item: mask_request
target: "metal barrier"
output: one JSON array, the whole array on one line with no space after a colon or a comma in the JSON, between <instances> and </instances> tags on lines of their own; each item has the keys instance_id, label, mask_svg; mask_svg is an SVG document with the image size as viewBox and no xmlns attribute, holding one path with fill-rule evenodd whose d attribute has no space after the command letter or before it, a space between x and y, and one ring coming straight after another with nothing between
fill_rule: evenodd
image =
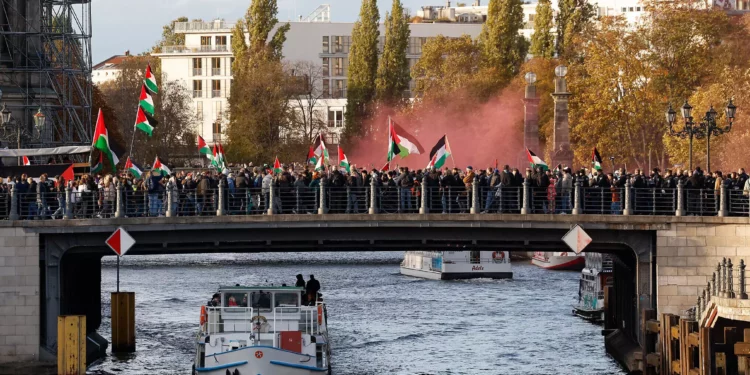
<instances>
[{"instance_id":1,"label":"metal barrier","mask_svg":"<svg viewBox=\"0 0 750 375\"><path fill-rule=\"evenodd\" d=\"M495 187L487 186L483 186L479 188L479 193L478 202L481 208L481 213L519 213L522 205L522 187L506 187L501 184Z\"/></svg>"},{"instance_id":2,"label":"metal barrier","mask_svg":"<svg viewBox=\"0 0 750 375\"><path fill-rule=\"evenodd\" d=\"M608 187L604 188L594 187L588 188L581 188L582 192L582 208L584 214L612 214L617 215L622 213L624 198L624 188Z\"/></svg>"},{"instance_id":3,"label":"metal barrier","mask_svg":"<svg viewBox=\"0 0 750 375\"><path fill-rule=\"evenodd\" d=\"M632 201L633 212L638 215L675 215L676 209L676 189L662 188L633 188L630 194Z\"/></svg>"},{"instance_id":4,"label":"metal barrier","mask_svg":"<svg viewBox=\"0 0 750 375\"><path fill-rule=\"evenodd\" d=\"M742 189L732 189L726 191L728 195L727 204L727 208L730 215L735 216L746 216L750 215L749 204L749 198Z\"/></svg>"},{"instance_id":5,"label":"metal barrier","mask_svg":"<svg viewBox=\"0 0 750 375\"><path fill-rule=\"evenodd\" d=\"M684 189L683 195L686 200L684 205L687 215L704 216L715 216L719 209L719 192L712 189Z\"/></svg>"}]
</instances>

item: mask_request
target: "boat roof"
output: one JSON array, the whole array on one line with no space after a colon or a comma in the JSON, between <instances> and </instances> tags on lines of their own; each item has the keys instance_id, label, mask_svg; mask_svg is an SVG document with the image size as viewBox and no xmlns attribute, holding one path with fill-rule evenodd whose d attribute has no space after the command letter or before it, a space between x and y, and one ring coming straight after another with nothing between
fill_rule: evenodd
<instances>
[{"instance_id":1,"label":"boat roof","mask_svg":"<svg viewBox=\"0 0 750 375\"><path fill-rule=\"evenodd\" d=\"M242 286L237 285L233 286L220 286L219 289L220 291L227 290L248 290L269 291L302 291L305 289L301 287L291 286Z\"/></svg>"}]
</instances>

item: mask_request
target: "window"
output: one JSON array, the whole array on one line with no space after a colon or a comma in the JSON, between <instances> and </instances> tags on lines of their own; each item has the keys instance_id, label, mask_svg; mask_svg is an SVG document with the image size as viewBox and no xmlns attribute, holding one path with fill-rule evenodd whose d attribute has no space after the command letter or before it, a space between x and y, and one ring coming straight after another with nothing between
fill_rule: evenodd
<instances>
[{"instance_id":1,"label":"window","mask_svg":"<svg viewBox=\"0 0 750 375\"><path fill-rule=\"evenodd\" d=\"M211 44L211 37L209 36L201 36L201 46L210 46Z\"/></svg>"},{"instance_id":2,"label":"window","mask_svg":"<svg viewBox=\"0 0 750 375\"><path fill-rule=\"evenodd\" d=\"M622 7L621 10L624 14L627 10L625 7Z\"/></svg>"},{"instance_id":3,"label":"window","mask_svg":"<svg viewBox=\"0 0 750 375\"><path fill-rule=\"evenodd\" d=\"M271 310L271 293L260 291L258 292L252 292L251 295L252 307L262 310Z\"/></svg>"},{"instance_id":4,"label":"window","mask_svg":"<svg viewBox=\"0 0 750 375\"><path fill-rule=\"evenodd\" d=\"M222 140L222 125L221 120L217 120L212 124L213 126L213 138L214 142L221 142Z\"/></svg>"},{"instance_id":5,"label":"window","mask_svg":"<svg viewBox=\"0 0 750 375\"><path fill-rule=\"evenodd\" d=\"M322 47L323 45L323 53L329 53L329 36L323 36Z\"/></svg>"},{"instance_id":6,"label":"window","mask_svg":"<svg viewBox=\"0 0 750 375\"><path fill-rule=\"evenodd\" d=\"M323 58L322 59L322 75L325 77L329 76L330 72L330 58L325 57Z\"/></svg>"},{"instance_id":7,"label":"window","mask_svg":"<svg viewBox=\"0 0 750 375\"><path fill-rule=\"evenodd\" d=\"M326 79L323 79L322 83L323 85L323 92L322 96L323 98L327 98L330 97L330 80Z\"/></svg>"},{"instance_id":8,"label":"window","mask_svg":"<svg viewBox=\"0 0 750 375\"><path fill-rule=\"evenodd\" d=\"M296 307L300 305L298 303L300 294L298 293L274 293L274 307Z\"/></svg>"},{"instance_id":9,"label":"window","mask_svg":"<svg viewBox=\"0 0 750 375\"><path fill-rule=\"evenodd\" d=\"M203 102L201 101L197 101L196 104L196 119L200 121L203 121L204 117L203 116Z\"/></svg>"},{"instance_id":10,"label":"window","mask_svg":"<svg viewBox=\"0 0 750 375\"><path fill-rule=\"evenodd\" d=\"M346 96L346 89L345 80L334 80L334 91L332 97L335 98L345 98Z\"/></svg>"},{"instance_id":11,"label":"window","mask_svg":"<svg viewBox=\"0 0 750 375\"><path fill-rule=\"evenodd\" d=\"M328 126L331 127L342 127L343 125L343 110L341 109L330 109L329 107L328 114Z\"/></svg>"},{"instance_id":12,"label":"window","mask_svg":"<svg viewBox=\"0 0 750 375\"><path fill-rule=\"evenodd\" d=\"M212 58L211 60L212 74L213 76L217 76L221 75L221 58Z\"/></svg>"},{"instance_id":13,"label":"window","mask_svg":"<svg viewBox=\"0 0 750 375\"><path fill-rule=\"evenodd\" d=\"M535 14L529 14L528 17L528 21L530 22L534 22L535 18Z\"/></svg>"},{"instance_id":14,"label":"window","mask_svg":"<svg viewBox=\"0 0 750 375\"><path fill-rule=\"evenodd\" d=\"M636 11L639 12L641 11L641 7L636 7Z\"/></svg>"},{"instance_id":15,"label":"window","mask_svg":"<svg viewBox=\"0 0 750 375\"><path fill-rule=\"evenodd\" d=\"M226 293L224 300L224 307L247 307L247 293Z\"/></svg>"},{"instance_id":16,"label":"window","mask_svg":"<svg viewBox=\"0 0 750 375\"><path fill-rule=\"evenodd\" d=\"M193 98L199 98L203 97L202 92L202 81L200 80L194 80L193 83Z\"/></svg>"},{"instance_id":17,"label":"window","mask_svg":"<svg viewBox=\"0 0 750 375\"><path fill-rule=\"evenodd\" d=\"M333 52L336 53L348 53L349 51L350 41L350 37L348 36L334 36L333 43Z\"/></svg>"},{"instance_id":18,"label":"window","mask_svg":"<svg viewBox=\"0 0 750 375\"><path fill-rule=\"evenodd\" d=\"M227 37L225 36L216 36L215 39L215 44L218 46L226 46L227 44Z\"/></svg>"},{"instance_id":19,"label":"window","mask_svg":"<svg viewBox=\"0 0 750 375\"><path fill-rule=\"evenodd\" d=\"M633 12L634 10L634 8L632 7L630 7L628 8L629 12Z\"/></svg>"},{"instance_id":20,"label":"window","mask_svg":"<svg viewBox=\"0 0 750 375\"><path fill-rule=\"evenodd\" d=\"M343 76L345 75L344 68L344 58L340 57L338 58L334 58L334 71L333 76Z\"/></svg>"},{"instance_id":21,"label":"window","mask_svg":"<svg viewBox=\"0 0 750 375\"><path fill-rule=\"evenodd\" d=\"M212 80L212 97L215 98L221 97L221 81L219 80Z\"/></svg>"},{"instance_id":22,"label":"window","mask_svg":"<svg viewBox=\"0 0 750 375\"><path fill-rule=\"evenodd\" d=\"M215 119L217 120L221 120L222 118L223 113L222 110L222 102L218 101L216 102L214 102L214 109Z\"/></svg>"},{"instance_id":23,"label":"window","mask_svg":"<svg viewBox=\"0 0 750 375\"><path fill-rule=\"evenodd\" d=\"M192 59L193 71L193 76L201 76L202 74L202 59L200 58L194 58Z\"/></svg>"}]
</instances>

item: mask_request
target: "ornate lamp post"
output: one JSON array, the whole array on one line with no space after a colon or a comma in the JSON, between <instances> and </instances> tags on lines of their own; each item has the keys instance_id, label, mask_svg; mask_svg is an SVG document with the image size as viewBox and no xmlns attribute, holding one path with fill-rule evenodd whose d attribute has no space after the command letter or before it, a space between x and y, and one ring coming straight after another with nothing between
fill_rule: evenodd
<instances>
[{"instance_id":1,"label":"ornate lamp post","mask_svg":"<svg viewBox=\"0 0 750 375\"><path fill-rule=\"evenodd\" d=\"M698 124L695 123L691 114L693 107L686 101L682 108L682 113L685 123L684 128L678 132L674 131L673 126L676 121L676 113L670 104L666 117L669 127L670 135L684 138L689 137L690 141L689 146L689 169L693 171L692 156L692 144L693 138L699 139L706 138L707 146L707 156L706 167L707 173L710 173L710 140L712 135L715 136L730 132L736 112L736 107L730 99L725 111L727 119L728 125L723 127L717 125L716 119L717 113L712 105Z\"/></svg>"},{"instance_id":2,"label":"ornate lamp post","mask_svg":"<svg viewBox=\"0 0 750 375\"><path fill-rule=\"evenodd\" d=\"M686 101L681 110L685 125L681 131L675 131L673 127L676 121L676 112L672 107L670 102L666 117L669 128L669 132L671 136L679 137L683 139L688 138L689 140L689 170L693 171L693 138L701 139L705 136L700 128L693 123L693 118L691 115L692 107Z\"/></svg>"},{"instance_id":3,"label":"ornate lamp post","mask_svg":"<svg viewBox=\"0 0 750 375\"><path fill-rule=\"evenodd\" d=\"M21 142L22 138L27 138L33 140L39 140L40 138L46 122L46 117L42 112L41 106L33 117L34 121L34 127L30 130L23 124L18 122L13 118L10 109L9 111L4 103L0 113L0 119L2 122L0 128L0 139L8 142L15 140L17 145L17 149L21 149ZM19 163L20 166L20 157L18 157Z\"/></svg>"}]
</instances>

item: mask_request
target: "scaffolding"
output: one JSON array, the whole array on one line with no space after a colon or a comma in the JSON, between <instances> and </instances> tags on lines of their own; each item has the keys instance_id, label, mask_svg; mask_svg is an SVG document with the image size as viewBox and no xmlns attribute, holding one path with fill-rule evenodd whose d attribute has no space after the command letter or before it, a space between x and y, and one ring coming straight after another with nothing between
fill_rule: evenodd
<instances>
[{"instance_id":1,"label":"scaffolding","mask_svg":"<svg viewBox=\"0 0 750 375\"><path fill-rule=\"evenodd\" d=\"M13 114L14 119L23 127L31 128L34 124L33 117L40 108L47 120L39 140L29 139L24 142L24 148L90 144L92 135L92 79L91 37L92 33L91 16L91 0L0 0L0 89L2 93L2 101Z\"/></svg>"}]
</instances>

